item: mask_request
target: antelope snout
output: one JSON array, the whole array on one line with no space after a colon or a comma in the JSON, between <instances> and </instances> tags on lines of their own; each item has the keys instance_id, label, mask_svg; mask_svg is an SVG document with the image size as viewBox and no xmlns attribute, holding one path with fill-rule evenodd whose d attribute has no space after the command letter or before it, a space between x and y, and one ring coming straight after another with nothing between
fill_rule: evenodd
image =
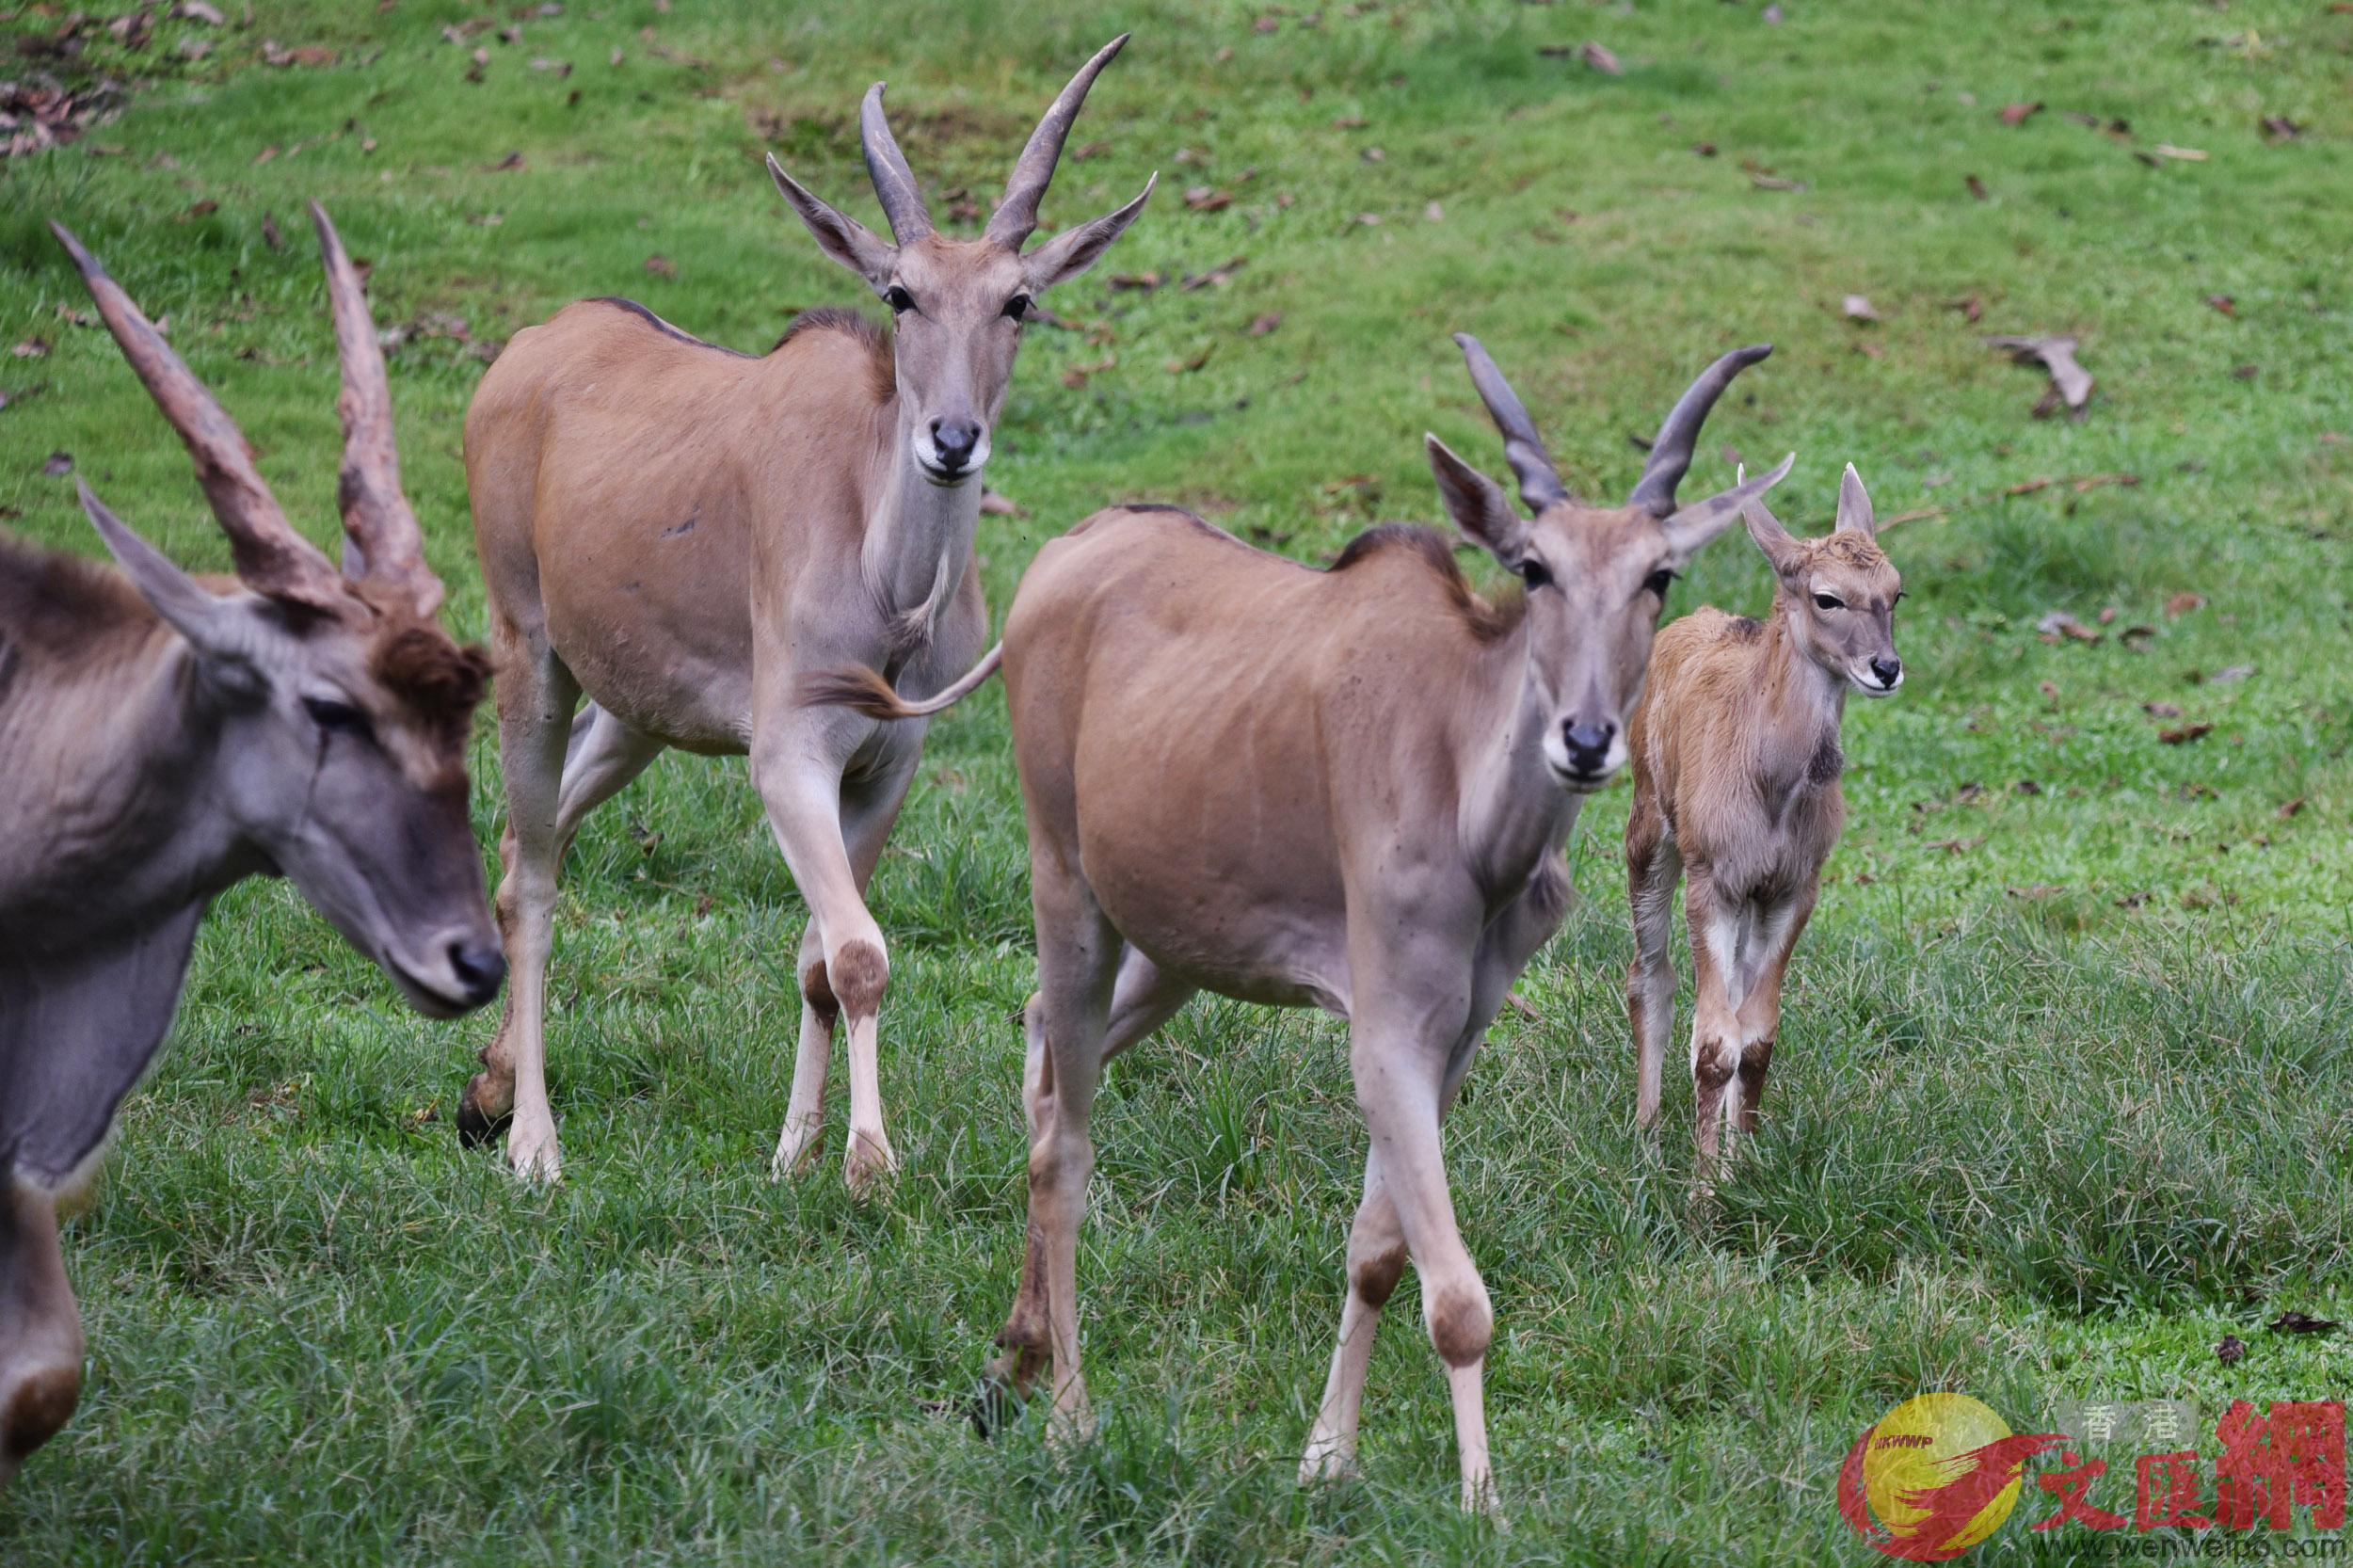
<instances>
[{"instance_id":1,"label":"antelope snout","mask_svg":"<svg viewBox=\"0 0 2353 1568\"><path fill-rule=\"evenodd\" d=\"M489 931L458 926L423 944L414 956L400 952L387 953L382 966L413 1007L429 1016L452 1017L483 1006L497 995L507 968L503 952Z\"/></svg>"},{"instance_id":2,"label":"antelope snout","mask_svg":"<svg viewBox=\"0 0 2353 1568\"><path fill-rule=\"evenodd\" d=\"M916 441L916 456L928 476L940 483L956 483L981 468L990 453L987 433L978 421L966 415L932 418Z\"/></svg>"},{"instance_id":3,"label":"antelope snout","mask_svg":"<svg viewBox=\"0 0 2353 1568\"><path fill-rule=\"evenodd\" d=\"M1876 686L1869 681L1857 683L1870 696L1889 696L1901 684L1903 668L1900 659L1891 654L1885 657L1873 657L1868 662L1869 672Z\"/></svg>"},{"instance_id":4,"label":"antelope snout","mask_svg":"<svg viewBox=\"0 0 2353 1568\"><path fill-rule=\"evenodd\" d=\"M1546 739L1546 759L1558 777L1572 790L1589 791L1600 788L1624 765L1626 757L1620 728L1614 721L1595 721L1569 718Z\"/></svg>"}]
</instances>

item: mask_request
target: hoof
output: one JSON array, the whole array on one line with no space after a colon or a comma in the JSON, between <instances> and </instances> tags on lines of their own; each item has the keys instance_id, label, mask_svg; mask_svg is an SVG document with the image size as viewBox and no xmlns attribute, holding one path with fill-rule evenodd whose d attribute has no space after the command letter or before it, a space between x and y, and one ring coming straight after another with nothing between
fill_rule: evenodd
<instances>
[{"instance_id":1,"label":"hoof","mask_svg":"<svg viewBox=\"0 0 2353 1568\"><path fill-rule=\"evenodd\" d=\"M512 1123L512 1092L510 1087L504 1096L507 1104L494 1114L484 1108L489 1099L489 1074L478 1074L469 1082L458 1106L456 1121L461 1146L472 1148L488 1144L508 1130Z\"/></svg>"},{"instance_id":2,"label":"hoof","mask_svg":"<svg viewBox=\"0 0 2353 1568\"><path fill-rule=\"evenodd\" d=\"M967 1411L968 1416L980 1439L987 1440L1017 1420L1026 1406L1021 1392L1002 1376L992 1373L983 1378Z\"/></svg>"},{"instance_id":3,"label":"hoof","mask_svg":"<svg viewBox=\"0 0 2353 1568\"><path fill-rule=\"evenodd\" d=\"M507 1160L514 1173L520 1180L535 1184L553 1184L561 1180L560 1146L552 1126L536 1133L510 1129L507 1144Z\"/></svg>"},{"instance_id":4,"label":"hoof","mask_svg":"<svg viewBox=\"0 0 2353 1568\"><path fill-rule=\"evenodd\" d=\"M847 1188L854 1195L866 1196L878 1190L898 1169L898 1160L887 1139L877 1135L854 1134L844 1160L843 1176Z\"/></svg>"},{"instance_id":5,"label":"hoof","mask_svg":"<svg viewBox=\"0 0 2353 1568\"><path fill-rule=\"evenodd\" d=\"M1337 1444L1311 1443L1299 1469L1298 1483L1302 1488L1353 1480L1359 1476L1359 1468L1353 1452Z\"/></svg>"},{"instance_id":6,"label":"hoof","mask_svg":"<svg viewBox=\"0 0 2353 1568\"><path fill-rule=\"evenodd\" d=\"M806 1174L815 1162L822 1149L823 1121L816 1121L795 1126L788 1120L771 1162L770 1174L772 1181L779 1182Z\"/></svg>"}]
</instances>

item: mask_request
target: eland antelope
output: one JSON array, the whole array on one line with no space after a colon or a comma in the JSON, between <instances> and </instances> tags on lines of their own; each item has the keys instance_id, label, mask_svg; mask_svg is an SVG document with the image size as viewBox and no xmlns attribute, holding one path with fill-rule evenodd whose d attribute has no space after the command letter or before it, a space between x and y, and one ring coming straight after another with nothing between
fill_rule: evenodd
<instances>
[{"instance_id":1,"label":"eland antelope","mask_svg":"<svg viewBox=\"0 0 2353 1568\"><path fill-rule=\"evenodd\" d=\"M884 116L882 83L866 93L859 120L867 168L896 242L888 243L804 189L769 159L776 184L825 253L864 279L896 317L888 339L845 311L807 313L764 358L700 343L626 300L584 301L517 335L485 377L465 421L469 486L490 607L508 819L496 909L515 968L504 1016L461 1104L460 1132L479 1140L509 1121L507 1159L526 1177L559 1175L559 1146L545 1080L544 985L558 865L581 821L666 748L749 756L752 778L809 917L796 964L803 1003L793 1082L773 1168L781 1176L815 1155L837 1024L848 1026L851 1125L843 1173L853 1189L895 1167L877 1080L878 1014L888 973L884 939L862 897L918 762L925 727L805 708L796 697L802 673L847 663L880 665L915 692L936 692L981 649L988 627L973 550L983 472L1027 316L1039 294L1090 267L1140 213L1152 189L1023 253L1066 136L1096 75L1127 40L1122 34L1085 63L1043 116L980 239L938 234Z\"/></svg>"},{"instance_id":2,"label":"eland antelope","mask_svg":"<svg viewBox=\"0 0 2353 1568\"><path fill-rule=\"evenodd\" d=\"M446 636L433 619L443 590L424 562L418 523L401 491L386 373L358 277L325 214L313 204L342 363L344 565L341 572L294 528L264 482L239 429L129 297L68 231L53 225L128 360L194 457L200 485L232 547L235 579L191 579L81 487L80 501L120 571L0 537L0 1483L67 1419L78 1399L83 1334L56 1239L56 1199L88 1176L120 1104L156 1053L180 996L198 924L211 898L250 874L282 874L424 1014L450 1017L488 1001L504 973L469 818L464 750L488 664Z\"/></svg>"},{"instance_id":3,"label":"eland antelope","mask_svg":"<svg viewBox=\"0 0 2353 1568\"><path fill-rule=\"evenodd\" d=\"M1817 540L1795 540L1759 500L1744 511L1748 530L1772 568L1776 585L1771 616L1763 623L1704 606L1658 633L1647 688L1630 727L1635 791L1625 843L1635 944L1625 996L1638 1063L1637 1124L1656 1125L1675 985L1669 943L1675 886L1683 879L1696 993L1689 1059L1696 1097L1696 1144L1704 1185L1712 1176L1728 1137L1752 1132L1776 1039L1785 968L1816 903L1821 868L1843 829L1840 732L1847 693L1890 696L1904 679L1891 624L1901 579L1876 542L1875 513L1852 465L1842 475L1834 532Z\"/></svg>"},{"instance_id":4,"label":"eland antelope","mask_svg":"<svg viewBox=\"0 0 2353 1568\"><path fill-rule=\"evenodd\" d=\"M1570 887L1561 851L1584 798L1614 776L1670 577L1789 466L1686 507L1675 502L1703 421L1736 374L1769 350L1744 348L1717 360L1674 406L1625 506L1591 508L1570 496L1520 402L1477 341L1458 338L1532 517L1520 517L1499 487L1431 435L1426 452L1454 524L1526 584L1497 603L1473 594L1438 533L1389 524L1360 536L1322 572L1257 550L1176 507L1101 510L1039 552L1011 607L1000 649L1030 837L1040 981L1026 1015L1030 1208L1026 1257L995 1375L1019 1391L1050 1361L1056 1428L1082 1432L1091 1422L1077 1333L1076 1247L1094 1156L1088 1120L1105 1063L1173 1016L1198 989L1273 1005L1318 1005L1349 1023L1353 1077L1371 1138L1363 1193L1347 1251L1348 1289L1326 1393L1302 1464L1302 1481L1351 1470L1374 1324L1410 1256L1421 1280L1424 1322L1449 1377L1465 1507L1492 1503L1481 1370L1493 1329L1487 1292L1456 1228L1439 1126L1512 983L1565 914ZM936 712L959 693L910 704L870 668L812 681L809 698L893 717Z\"/></svg>"}]
</instances>

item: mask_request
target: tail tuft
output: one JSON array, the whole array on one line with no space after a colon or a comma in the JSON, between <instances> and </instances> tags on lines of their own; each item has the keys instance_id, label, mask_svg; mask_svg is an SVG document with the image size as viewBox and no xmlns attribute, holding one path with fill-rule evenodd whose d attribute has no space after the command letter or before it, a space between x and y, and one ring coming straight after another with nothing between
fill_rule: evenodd
<instances>
[{"instance_id":1,"label":"tail tuft","mask_svg":"<svg viewBox=\"0 0 2353 1568\"><path fill-rule=\"evenodd\" d=\"M895 720L917 716L917 711L902 700L888 680L875 670L862 665L814 672L803 678L799 688L803 706L844 707L869 717L884 720Z\"/></svg>"}]
</instances>

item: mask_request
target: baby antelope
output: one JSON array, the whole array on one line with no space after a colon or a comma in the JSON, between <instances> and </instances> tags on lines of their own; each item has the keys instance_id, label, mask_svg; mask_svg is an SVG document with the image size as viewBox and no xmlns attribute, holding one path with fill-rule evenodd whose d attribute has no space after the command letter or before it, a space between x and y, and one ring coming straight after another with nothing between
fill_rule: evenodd
<instances>
[{"instance_id":1,"label":"baby antelope","mask_svg":"<svg viewBox=\"0 0 2353 1568\"><path fill-rule=\"evenodd\" d=\"M1695 1010L1690 1047L1700 1174L1705 1182L1735 1132L1752 1132L1777 1035L1785 968L1816 904L1819 872L1843 826L1841 722L1849 689L1876 698L1893 695L1904 678L1891 626L1901 580L1878 545L1871 502L1851 464L1842 477L1834 533L1817 540L1795 539L1757 499L1742 509L1747 528L1776 574L1774 609L1764 623L1705 606L1658 632L1629 738L1635 793L1625 843L1636 948L1625 996L1638 1058L1637 1125L1656 1125L1676 986L1668 946L1677 877L1688 872L1685 903L1695 972Z\"/></svg>"}]
</instances>

